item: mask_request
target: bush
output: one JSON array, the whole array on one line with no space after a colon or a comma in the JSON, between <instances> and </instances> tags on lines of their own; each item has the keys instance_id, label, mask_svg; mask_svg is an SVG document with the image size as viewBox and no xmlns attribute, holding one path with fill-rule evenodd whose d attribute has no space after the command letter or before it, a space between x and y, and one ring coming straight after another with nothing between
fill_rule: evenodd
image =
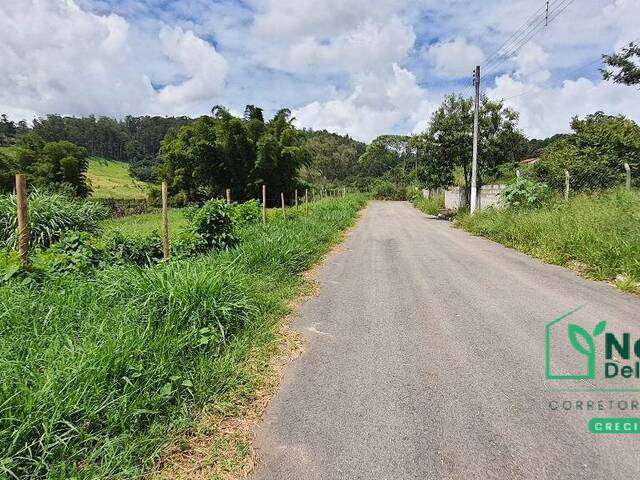
<instances>
[{"instance_id":1,"label":"bush","mask_svg":"<svg viewBox=\"0 0 640 480\"><path fill-rule=\"evenodd\" d=\"M398 185L388 180L379 180L374 182L370 190L371 194L375 199L386 200L407 200L407 189L403 186Z\"/></svg>"},{"instance_id":2,"label":"bush","mask_svg":"<svg viewBox=\"0 0 640 480\"><path fill-rule=\"evenodd\" d=\"M440 195L432 197L426 199L421 195L412 198L412 202L416 208L424 213L431 215L437 215L439 210L444 208L444 195Z\"/></svg>"},{"instance_id":3,"label":"bush","mask_svg":"<svg viewBox=\"0 0 640 480\"><path fill-rule=\"evenodd\" d=\"M87 273L97 268L103 268L108 262L107 249L103 241L83 232L72 232L63 236L60 241L52 245L48 250L40 252L32 258L31 271L37 274L59 274L73 272Z\"/></svg>"},{"instance_id":4,"label":"bush","mask_svg":"<svg viewBox=\"0 0 640 480\"><path fill-rule=\"evenodd\" d=\"M155 232L150 235L143 237L136 237L132 238L123 236L118 230L110 240L107 249L111 257L112 263L125 264L134 264L138 266L148 266L158 262L163 259L163 249L161 237Z\"/></svg>"},{"instance_id":5,"label":"bush","mask_svg":"<svg viewBox=\"0 0 640 480\"><path fill-rule=\"evenodd\" d=\"M622 116L611 116L598 112L581 119L574 117L570 125L575 133L553 143L546 149L543 159L535 164L533 169L538 178L558 190L564 189L565 170L569 170L571 191L581 190L590 191L605 189L623 184L625 180L624 162L628 163L635 173L640 167L640 128L635 122Z\"/></svg>"},{"instance_id":6,"label":"bush","mask_svg":"<svg viewBox=\"0 0 640 480\"><path fill-rule=\"evenodd\" d=\"M257 200L253 199L243 203L235 205L231 208L231 216L235 226L241 227L245 227L259 222L261 217L261 205Z\"/></svg>"},{"instance_id":7,"label":"bush","mask_svg":"<svg viewBox=\"0 0 640 480\"><path fill-rule=\"evenodd\" d=\"M108 210L103 206L95 203L72 199L58 193L48 193L41 191L34 191L29 196L29 228L32 247L46 248L60 239L65 232L85 232L94 234L100 231L99 225L101 221L108 217ZM0 196L0 248L16 249L17 239L17 222L16 199L15 195Z\"/></svg>"},{"instance_id":8,"label":"bush","mask_svg":"<svg viewBox=\"0 0 640 480\"><path fill-rule=\"evenodd\" d=\"M504 189L500 194L500 202L503 206L518 208L532 208L541 206L546 201L550 198L550 192L548 186L544 183L537 182L523 177L517 177L506 185Z\"/></svg>"},{"instance_id":9,"label":"bush","mask_svg":"<svg viewBox=\"0 0 640 480\"><path fill-rule=\"evenodd\" d=\"M225 201L220 199L208 200L203 206L194 211L190 217L190 228L192 233L201 238L209 249L228 249L233 247L237 244L237 240L233 233L233 222L231 214L231 207L227 205Z\"/></svg>"}]
</instances>

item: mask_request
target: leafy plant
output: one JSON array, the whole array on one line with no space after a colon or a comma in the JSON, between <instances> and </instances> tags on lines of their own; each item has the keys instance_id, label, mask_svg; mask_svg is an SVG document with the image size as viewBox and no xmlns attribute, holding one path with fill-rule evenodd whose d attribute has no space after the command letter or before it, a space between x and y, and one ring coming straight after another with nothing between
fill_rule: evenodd
<instances>
[{"instance_id":1,"label":"leafy plant","mask_svg":"<svg viewBox=\"0 0 640 480\"><path fill-rule=\"evenodd\" d=\"M46 248L60 239L65 232L85 232L94 234L100 232L100 222L108 217L108 210L103 206L96 203L73 199L58 193L52 193L36 190L29 195L28 201L29 205L28 216L31 243L32 247ZM16 199L15 195L0 196L0 247L15 249L17 242L17 220Z\"/></svg>"},{"instance_id":2,"label":"leafy plant","mask_svg":"<svg viewBox=\"0 0 640 480\"><path fill-rule=\"evenodd\" d=\"M239 227L245 227L259 222L261 217L261 205L257 200L253 199L246 202L235 205L231 209L231 217L235 225Z\"/></svg>"},{"instance_id":3,"label":"leafy plant","mask_svg":"<svg viewBox=\"0 0 640 480\"><path fill-rule=\"evenodd\" d=\"M190 219L190 228L192 233L202 238L209 249L228 249L234 247L238 241L233 234L233 222L231 214L231 209L224 200L218 199L208 201L201 207L194 212Z\"/></svg>"},{"instance_id":4,"label":"leafy plant","mask_svg":"<svg viewBox=\"0 0 640 480\"><path fill-rule=\"evenodd\" d=\"M150 235L142 237L125 237L117 230L111 239L107 248L111 256L114 263L126 264L131 263L140 266L147 266L159 262L163 257L162 239L156 231Z\"/></svg>"},{"instance_id":5,"label":"leafy plant","mask_svg":"<svg viewBox=\"0 0 640 480\"><path fill-rule=\"evenodd\" d=\"M534 181L524 177L517 177L506 185L504 189L500 194L500 201L505 206L519 208L529 208L538 207L548 200L550 196L549 189L546 184Z\"/></svg>"}]
</instances>

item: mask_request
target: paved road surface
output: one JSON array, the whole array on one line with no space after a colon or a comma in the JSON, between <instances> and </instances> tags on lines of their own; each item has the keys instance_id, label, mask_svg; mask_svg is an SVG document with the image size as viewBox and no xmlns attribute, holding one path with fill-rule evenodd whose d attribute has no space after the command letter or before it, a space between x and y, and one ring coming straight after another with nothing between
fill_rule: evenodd
<instances>
[{"instance_id":1,"label":"paved road surface","mask_svg":"<svg viewBox=\"0 0 640 480\"><path fill-rule=\"evenodd\" d=\"M544 324L581 304L586 307L571 318L592 328L598 320L607 319L607 331L628 332L640 339L640 298L620 292L604 283L585 280L564 269L543 263L489 241L468 235L446 223L422 215L405 202L376 202L371 205L338 254L329 259L319 278L321 285L320 295L304 305L294 325L307 338L306 353L287 368L282 388L269 407L257 435L259 463L255 479L385 479L640 478L640 435L592 435L586 429L590 417L640 416L640 411L551 411L549 401L586 400L640 400L640 393L550 392L545 389L563 386L590 388L615 385L640 388L640 379L619 382L544 382ZM554 368L564 374L579 364L569 349L554 359ZM598 356L598 377L600 373L602 356Z\"/></svg>"}]
</instances>

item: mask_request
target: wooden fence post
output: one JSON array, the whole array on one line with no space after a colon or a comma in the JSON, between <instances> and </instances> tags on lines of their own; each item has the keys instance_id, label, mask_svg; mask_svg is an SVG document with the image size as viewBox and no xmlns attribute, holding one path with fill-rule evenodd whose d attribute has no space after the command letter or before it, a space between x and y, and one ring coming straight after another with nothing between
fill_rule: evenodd
<instances>
[{"instance_id":1,"label":"wooden fence post","mask_svg":"<svg viewBox=\"0 0 640 480\"><path fill-rule=\"evenodd\" d=\"M163 180L162 185L162 233L163 255L164 259L168 259L170 255L169 232L168 209L168 193L167 182Z\"/></svg>"},{"instance_id":2,"label":"wooden fence post","mask_svg":"<svg viewBox=\"0 0 640 480\"><path fill-rule=\"evenodd\" d=\"M626 190L631 190L631 171L630 166L629 164L625 162L624 165L624 166L626 173Z\"/></svg>"},{"instance_id":3,"label":"wooden fence post","mask_svg":"<svg viewBox=\"0 0 640 480\"><path fill-rule=\"evenodd\" d=\"M570 175L568 170L565 170L565 191L564 193L565 201L568 201L569 197L570 185Z\"/></svg>"},{"instance_id":4,"label":"wooden fence post","mask_svg":"<svg viewBox=\"0 0 640 480\"><path fill-rule=\"evenodd\" d=\"M297 211L298 209L298 191L296 188L294 193L295 203L295 207Z\"/></svg>"},{"instance_id":5,"label":"wooden fence post","mask_svg":"<svg viewBox=\"0 0 640 480\"><path fill-rule=\"evenodd\" d=\"M308 189L305 189L304 201L305 203L305 214L308 215Z\"/></svg>"},{"instance_id":6,"label":"wooden fence post","mask_svg":"<svg viewBox=\"0 0 640 480\"><path fill-rule=\"evenodd\" d=\"M16 197L18 232L18 251L22 266L25 267L29 264L30 243L28 220L28 205L27 200L26 177L22 174L16 174Z\"/></svg>"},{"instance_id":7,"label":"wooden fence post","mask_svg":"<svg viewBox=\"0 0 640 480\"><path fill-rule=\"evenodd\" d=\"M262 185L262 223L266 225L266 205L267 201L266 194L266 185Z\"/></svg>"},{"instance_id":8,"label":"wooden fence post","mask_svg":"<svg viewBox=\"0 0 640 480\"><path fill-rule=\"evenodd\" d=\"M226 197L227 205L231 205L231 189L226 189Z\"/></svg>"},{"instance_id":9,"label":"wooden fence post","mask_svg":"<svg viewBox=\"0 0 640 480\"><path fill-rule=\"evenodd\" d=\"M282 207L283 219L286 220L286 213L285 204L284 193L281 192L281 201Z\"/></svg>"}]
</instances>

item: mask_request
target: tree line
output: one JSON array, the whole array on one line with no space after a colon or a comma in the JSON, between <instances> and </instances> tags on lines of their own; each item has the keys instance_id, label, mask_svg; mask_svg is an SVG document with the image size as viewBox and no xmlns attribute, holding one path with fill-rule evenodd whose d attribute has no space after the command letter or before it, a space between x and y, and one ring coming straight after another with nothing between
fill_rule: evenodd
<instances>
[{"instance_id":1,"label":"tree line","mask_svg":"<svg viewBox=\"0 0 640 480\"><path fill-rule=\"evenodd\" d=\"M120 120L104 116L97 117L93 115L84 117L61 116L55 113L33 119L31 127L24 121L18 122L9 121L4 114L0 119L0 145L11 145L16 143L20 135L30 131L37 134L46 142L67 141L87 149L90 156L106 158L112 160L128 162L132 176L143 181L152 181L152 168L161 161L158 157L161 142L170 129L178 128L194 120L186 116L174 117L146 116L127 116Z\"/></svg>"}]
</instances>

